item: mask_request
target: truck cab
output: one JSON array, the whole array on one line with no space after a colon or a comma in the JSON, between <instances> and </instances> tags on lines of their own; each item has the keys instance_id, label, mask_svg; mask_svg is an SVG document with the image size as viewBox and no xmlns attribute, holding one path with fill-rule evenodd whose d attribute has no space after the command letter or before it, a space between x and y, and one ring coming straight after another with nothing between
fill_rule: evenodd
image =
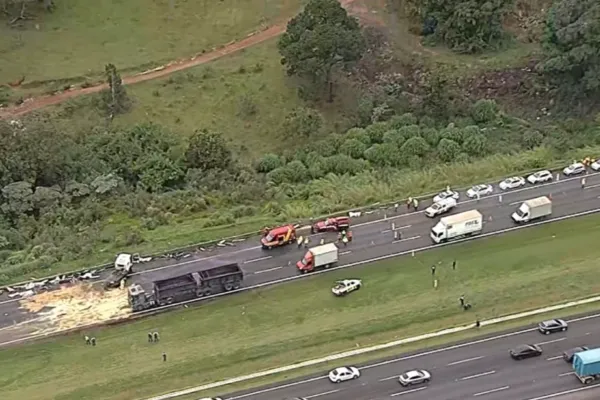
<instances>
[{"instance_id":1,"label":"truck cab","mask_svg":"<svg viewBox=\"0 0 600 400\"><path fill-rule=\"evenodd\" d=\"M151 296L148 296L145 290L138 284L132 284L128 289L128 302L130 307L134 312L141 311L145 310L154 306L154 302Z\"/></svg>"},{"instance_id":2,"label":"truck cab","mask_svg":"<svg viewBox=\"0 0 600 400\"><path fill-rule=\"evenodd\" d=\"M133 260L132 255L127 253L122 253L117 256L117 257L114 264L116 270L123 271L132 272Z\"/></svg>"},{"instance_id":3,"label":"truck cab","mask_svg":"<svg viewBox=\"0 0 600 400\"><path fill-rule=\"evenodd\" d=\"M261 239L261 244L263 249L270 249L274 247L278 247L286 245L291 243L296 240L296 228L292 225L285 225L269 230Z\"/></svg>"}]
</instances>

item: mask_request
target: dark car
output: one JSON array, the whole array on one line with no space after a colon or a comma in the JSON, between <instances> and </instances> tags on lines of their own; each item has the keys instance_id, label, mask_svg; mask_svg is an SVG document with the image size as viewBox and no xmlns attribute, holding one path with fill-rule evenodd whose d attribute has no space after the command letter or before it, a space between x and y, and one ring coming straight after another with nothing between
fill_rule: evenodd
<instances>
[{"instance_id":1,"label":"dark car","mask_svg":"<svg viewBox=\"0 0 600 400\"><path fill-rule=\"evenodd\" d=\"M350 227L350 221L349 217L343 216L338 217L329 218L317 222L311 226L311 233L332 232L336 232L346 230Z\"/></svg>"},{"instance_id":2,"label":"dark car","mask_svg":"<svg viewBox=\"0 0 600 400\"><path fill-rule=\"evenodd\" d=\"M564 351L563 354L563 358L566 362L571 363L572 363L574 355L579 352L582 352L590 349L586 346L579 346L581 347L577 347Z\"/></svg>"},{"instance_id":3,"label":"dark car","mask_svg":"<svg viewBox=\"0 0 600 400\"><path fill-rule=\"evenodd\" d=\"M539 331L544 334L548 334L558 332L566 331L568 328L568 324L564 320L560 319L552 319L554 320L549 320L539 323L538 328Z\"/></svg>"},{"instance_id":4,"label":"dark car","mask_svg":"<svg viewBox=\"0 0 600 400\"><path fill-rule=\"evenodd\" d=\"M540 346L534 344L534 345L525 344L516 347L516 348L510 350L509 353L512 358L516 360L519 360L534 357L540 356L542 354L542 350Z\"/></svg>"}]
</instances>

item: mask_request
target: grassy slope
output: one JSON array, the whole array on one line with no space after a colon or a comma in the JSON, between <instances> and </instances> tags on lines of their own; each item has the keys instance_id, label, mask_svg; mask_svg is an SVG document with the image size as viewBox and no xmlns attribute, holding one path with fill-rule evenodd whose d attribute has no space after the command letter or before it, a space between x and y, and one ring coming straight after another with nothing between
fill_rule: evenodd
<instances>
[{"instance_id":1,"label":"grassy slope","mask_svg":"<svg viewBox=\"0 0 600 400\"><path fill-rule=\"evenodd\" d=\"M361 346L474 320L475 316L486 318L597 293L600 288L595 260L600 256L600 250L594 243L599 227L600 215L530 229L522 232L450 247L409 258L398 259L312 278L302 282L239 295L189 310L174 312L124 326L102 329L91 333L99 338L99 347L85 347L79 334L25 347L3 350L0 354L0 384L4 390L4 399L129 399L245 373L354 347L358 342ZM354 276L363 278L365 288L344 299L333 298L328 290L335 279ZM160 345L147 345L146 334L149 330L160 330L162 338ZM475 308L466 314L458 306L458 298L463 292ZM438 262L439 288L434 291L429 266ZM458 259L458 268L453 272L449 266L453 259ZM165 365L161 359L162 350L170 356ZM86 380L72 379L76 374L85 376Z\"/></svg>"},{"instance_id":2,"label":"grassy slope","mask_svg":"<svg viewBox=\"0 0 600 400\"><path fill-rule=\"evenodd\" d=\"M120 70L186 57L245 36L265 23L279 22L292 15L300 8L301 0L227 0L219 1L205 0L191 1L163 0L159 1L119 0L96 2L74 0L67 3L57 3L57 10L50 14L39 12L36 20L23 30L9 28L6 24L0 24L0 37L7 38L0 46L0 50L5 56L0 59L0 68L6 81L16 80L25 74L28 82L78 77L100 72L106 63L113 62ZM175 7L171 12L169 5L172 1ZM31 62L33 54L37 62ZM39 25L39 30L34 28L34 24Z\"/></svg>"},{"instance_id":3,"label":"grassy slope","mask_svg":"<svg viewBox=\"0 0 600 400\"><path fill-rule=\"evenodd\" d=\"M286 75L280 64L280 57L276 47L277 40L273 39L204 66L195 67L183 72L176 73L167 78L141 83L128 87L128 92L134 103L132 111L117 118L114 123L121 127L146 121L159 123L185 136L190 135L197 129L206 128L220 132L232 143L232 148L245 159L254 159L269 151L276 151L302 145L304 141L290 140L281 129L284 116L303 103L298 97L295 82ZM105 120L85 97L65 107L54 108L59 123L64 124L66 129L72 129L74 120L77 124L73 128L80 129L85 127L103 125ZM336 123L344 118L344 111L340 101L324 105L321 111L327 120L323 132L333 131ZM248 115L247 110L254 107L254 115ZM66 114L65 109L72 110Z\"/></svg>"}]
</instances>

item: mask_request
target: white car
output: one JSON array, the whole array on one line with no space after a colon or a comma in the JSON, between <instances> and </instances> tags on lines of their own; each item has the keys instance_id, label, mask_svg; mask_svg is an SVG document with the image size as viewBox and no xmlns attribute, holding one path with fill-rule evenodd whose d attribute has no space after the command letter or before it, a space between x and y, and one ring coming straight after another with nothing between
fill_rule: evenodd
<instances>
[{"instance_id":1,"label":"white car","mask_svg":"<svg viewBox=\"0 0 600 400\"><path fill-rule=\"evenodd\" d=\"M354 367L340 367L333 370L329 373L329 380L334 383L339 383L341 382L359 378L360 377L360 373L358 369Z\"/></svg>"},{"instance_id":2,"label":"white car","mask_svg":"<svg viewBox=\"0 0 600 400\"><path fill-rule=\"evenodd\" d=\"M476 198L479 194L479 197L485 196L493 193L493 189L492 185L480 184L481 185L476 185L474 186L466 192L468 198Z\"/></svg>"},{"instance_id":3,"label":"white car","mask_svg":"<svg viewBox=\"0 0 600 400\"><path fill-rule=\"evenodd\" d=\"M596 171L600 170L600 160L596 160L598 161L594 161L591 165L591 168L595 171Z\"/></svg>"},{"instance_id":4,"label":"white car","mask_svg":"<svg viewBox=\"0 0 600 400\"><path fill-rule=\"evenodd\" d=\"M457 202L453 197L449 197L433 204L425 210L425 216L432 218L436 216L447 212L457 206Z\"/></svg>"},{"instance_id":5,"label":"white car","mask_svg":"<svg viewBox=\"0 0 600 400\"><path fill-rule=\"evenodd\" d=\"M583 173L586 169L583 163L578 162L570 165L567 167L563 169L563 174L567 176L577 175Z\"/></svg>"},{"instance_id":6,"label":"white car","mask_svg":"<svg viewBox=\"0 0 600 400\"><path fill-rule=\"evenodd\" d=\"M530 175L527 177L527 181L532 184L547 182L552 181L553 177L551 172L547 170L543 170Z\"/></svg>"},{"instance_id":7,"label":"white car","mask_svg":"<svg viewBox=\"0 0 600 400\"><path fill-rule=\"evenodd\" d=\"M525 185L525 179L521 177L510 177L501 182L500 182L499 186L501 190L505 190L517 188Z\"/></svg>"},{"instance_id":8,"label":"white car","mask_svg":"<svg viewBox=\"0 0 600 400\"><path fill-rule=\"evenodd\" d=\"M433 198L433 202L436 203L448 198L454 198L452 199L458 200L460 196L458 192L452 190L448 189L440 193Z\"/></svg>"},{"instance_id":9,"label":"white car","mask_svg":"<svg viewBox=\"0 0 600 400\"><path fill-rule=\"evenodd\" d=\"M362 284L361 280L357 279L348 279L346 280L337 281L335 285L332 289L332 293L337 296L343 296L353 291L361 289Z\"/></svg>"},{"instance_id":10,"label":"white car","mask_svg":"<svg viewBox=\"0 0 600 400\"><path fill-rule=\"evenodd\" d=\"M411 385L429 382L431 378L431 374L425 370L413 370L403 373L399 378L399 383L404 387Z\"/></svg>"}]
</instances>

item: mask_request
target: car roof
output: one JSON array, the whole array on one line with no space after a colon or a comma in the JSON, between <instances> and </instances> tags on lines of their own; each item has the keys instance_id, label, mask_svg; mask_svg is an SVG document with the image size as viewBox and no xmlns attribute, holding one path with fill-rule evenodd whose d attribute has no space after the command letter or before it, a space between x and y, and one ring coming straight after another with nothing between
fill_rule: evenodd
<instances>
[{"instance_id":1,"label":"car roof","mask_svg":"<svg viewBox=\"0 0 600 400\"><path fill-rule=\"evenodd\" d=\"M403 375L406 375L408 377L412 377L421 376L422 374L423 373L419 370L410 370L412 371L408 371Z\"/></svg>"},{"instance_id":2,"label":"car roof","mask_svg":"<svg viewBox=\"0 0 600 400\"><path fill-rule=\"evenodd\" d=\"M574 163L568 166L571 167L583 167L583 164L581 162L578 162Z\"/></svg>"}]
</instances>

